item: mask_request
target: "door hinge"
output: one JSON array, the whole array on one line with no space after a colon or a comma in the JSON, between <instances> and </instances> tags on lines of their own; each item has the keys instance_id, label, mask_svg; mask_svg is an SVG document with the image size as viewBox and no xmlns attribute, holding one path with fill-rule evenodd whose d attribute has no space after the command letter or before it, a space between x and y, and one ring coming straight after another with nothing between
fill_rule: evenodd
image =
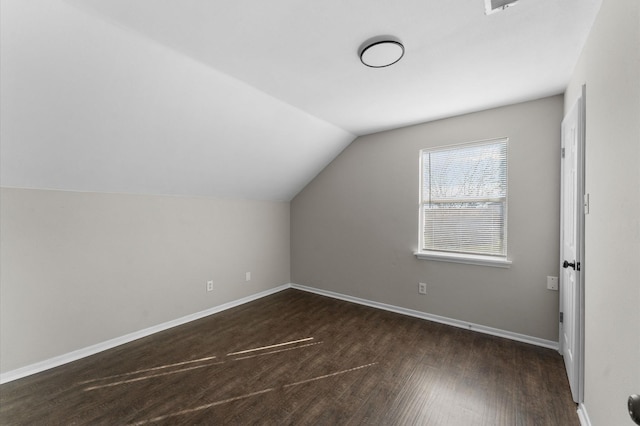
<instances>
[{"instance_id":1,"label":"door hinge","mask_svg":"<svg viewBox=\"0 0 640 426\"><path fill-rule=\"evenodd\" d=\"M589 194L587 193L588 194L584 194L583 203L583 210L585 215L588 214L589 214L589 206L590 208L589 201Z\"/></svg>"},{"instance_id":2,"label":"door hinge","mask_svg":"<svg viewBox=\"0 0 640 426\"><path fill-rule=\"evenodd\" d=\"M559 319L560 323L563 323L563 312L560 312L559 315Z\"/></svg>"},{"instance_id":3,"label":"door hinge","mask_svg":"<svg viewBox=\"0 0 640 426\"><path fill-rule=\"evenodd\" d=\"M565 158L565 148L563 148L565 147L561 148L561 158Z\"/></svg>"}]
</instances>

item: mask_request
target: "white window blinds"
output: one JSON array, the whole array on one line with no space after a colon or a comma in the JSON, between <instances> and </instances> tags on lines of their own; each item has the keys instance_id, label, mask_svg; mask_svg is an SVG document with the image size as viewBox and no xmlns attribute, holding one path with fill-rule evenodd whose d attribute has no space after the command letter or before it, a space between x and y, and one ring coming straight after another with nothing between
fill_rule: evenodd
<instances>
[{"instance_id":1,"label":"white window blinds","mask_svg":"<svg viewBox=\"0 0 640 426\"><path fill-rule=\"evenodd\" d=\"M506 257L507 205L507 138L452 147L426 150L422 150L421 167L421 251L430 251Z\"/></svg>"}]
</instances>

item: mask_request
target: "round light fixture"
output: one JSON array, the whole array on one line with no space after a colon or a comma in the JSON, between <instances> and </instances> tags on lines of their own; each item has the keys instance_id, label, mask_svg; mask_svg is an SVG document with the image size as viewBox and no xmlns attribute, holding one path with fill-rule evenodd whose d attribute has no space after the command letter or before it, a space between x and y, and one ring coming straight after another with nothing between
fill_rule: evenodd
<instances>
[{"instance_id":1,"label":"round light fixture","mask_svg":"<svg viewBox=\"0 0 640 426\"><path fill-rule=\"evenodd\" d=\"M388 36L378 36L364 42L359 49L359 56L363 64L369 67L376 68L380 68L389 66L399 61L404 56L404 47L402 43L394 37Z\"/></svg>"}]
</instances>

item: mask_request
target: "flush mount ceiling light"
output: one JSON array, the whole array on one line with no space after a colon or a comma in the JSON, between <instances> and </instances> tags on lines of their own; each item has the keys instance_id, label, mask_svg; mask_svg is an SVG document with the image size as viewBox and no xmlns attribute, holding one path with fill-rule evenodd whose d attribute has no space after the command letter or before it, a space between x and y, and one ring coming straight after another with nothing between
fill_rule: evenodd
<instances>
[{"instance_id":1,"label":"flush mount ceiling light","mask_svg":"<svg viewBox=\"0 0 640 426\"><path fill-rule=\"evenodd\" d=\"M364 42L360 47L358 52L360 59L364 65L374 68L380 68L389 66L399 61L404 56L404 46L399 40L394 37L388 36L378 36Z\"/></svg>"}]
</instances>

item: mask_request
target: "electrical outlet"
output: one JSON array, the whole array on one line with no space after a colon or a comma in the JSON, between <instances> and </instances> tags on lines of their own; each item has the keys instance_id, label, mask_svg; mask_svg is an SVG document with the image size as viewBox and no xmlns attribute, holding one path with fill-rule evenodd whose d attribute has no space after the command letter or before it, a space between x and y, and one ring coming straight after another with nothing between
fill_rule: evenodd
<instances>
[{"instance_id":1,"label":"electrical outlet","mask_svg":"<svg viewBox=\"0 0 640 426\"><path fill-rule=\"evenodd\" d=\"M419 294L426 294L427 290L427 284L425 283L419 283L419 287L418 290Z\"/></svg>"},{"instance_id":2,"label":"electrical outlet","mask_svg":"<svg viewBox=\"0 0 640 426\"><path fill-rule=\"evenodd\" d=\"M547 276L547 289L551 290L558 291L559 288L558 283L558 277Z\"/></svg>"},{"instance_id":3,"label":"electrical outlet","mask_svg":"<svg viewBox=\"0 0 640 426\"><path fill-rule=\"evenodd\" d=\"M207 281L207 288L206 286L207 292L213 291L214 285L213 281L211 280L209 281Z\"/></svg>"},{"instance_id":4,"label":"electrical outlet","mask_svg":"<svg viewBox=\"0 0 640 426\"><path fill-rule=\"evenodd\" d=\"M247 282L251 280L251 272L246 272L245 277L245 279Z\"/></svg>"}]
</instances>

